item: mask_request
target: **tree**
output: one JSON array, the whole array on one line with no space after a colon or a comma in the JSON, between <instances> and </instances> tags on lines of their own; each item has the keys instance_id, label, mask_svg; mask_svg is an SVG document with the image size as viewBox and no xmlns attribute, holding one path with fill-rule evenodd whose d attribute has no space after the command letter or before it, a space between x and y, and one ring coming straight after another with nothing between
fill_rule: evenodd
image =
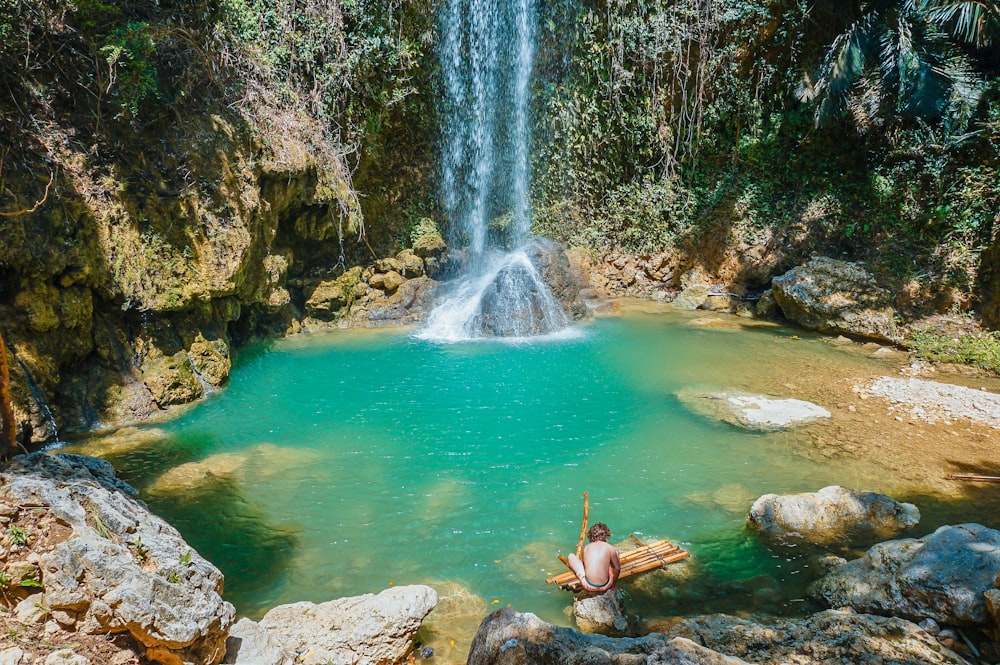
<instances>
[{"instance_id":1,"label":"tree","mask_svg":"<svg viewBox=\"0 0 1000 665\"><path fill-rule=\"evenodd\" d=\"M1000 4L995 0L918 0L918 9L926 14L930 20L948 30L954 38L981 47L988 46L996 36L1000 35Z\"/></svg>"},{"instance_id":2,"label":"tree","mask_svg":"<svg viewBox=\"0 0 1000 665\"><path fill-rule=\"evenodd\" d=\"M901 118L917 118L930 121L948 119L960 125L971 116L980 98L981 85L967 58L960 53L943 29L943 24L962 14L948 8L958 4L985 4L976 2L956 3L939 0L872 0L861 5L860 14L832 43L815 77L804 81L797 90L800 100L815 103L815 121L819 125L849 111L861 129Z\"/></svg>"}]
</instances>

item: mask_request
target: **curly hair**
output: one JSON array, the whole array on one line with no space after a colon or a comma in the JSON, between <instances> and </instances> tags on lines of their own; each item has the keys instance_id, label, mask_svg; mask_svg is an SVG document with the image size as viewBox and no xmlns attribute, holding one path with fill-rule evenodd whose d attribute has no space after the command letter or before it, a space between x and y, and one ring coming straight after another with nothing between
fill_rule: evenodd
<instances>
[{"instance_id":1,"label":"curly hair","mask_svg":"<svg viewBox=\"0 0 1000 665\"><path fill-rule=\"evenodd\" d=\"M607 541L611 534L611 532L608 526L602 522L598 522L591 526L588 532L588 537L591 542L598 541Z\"/></svg>"}]
</instances>

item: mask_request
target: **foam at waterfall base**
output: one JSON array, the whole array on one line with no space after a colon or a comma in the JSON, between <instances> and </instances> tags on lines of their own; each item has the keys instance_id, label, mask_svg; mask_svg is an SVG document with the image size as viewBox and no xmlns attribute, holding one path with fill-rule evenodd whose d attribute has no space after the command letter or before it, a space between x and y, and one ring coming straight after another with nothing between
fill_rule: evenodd
<instances>
[{"instance_id":1,"label":"foam at waterfall base","mask_svg":"<svg viewBox=\"0 0 1000 665\"><path fill-rule=\"evenodd\" d=\"M498 339L506 341L536 341L542 339L564 339L580 335L578 330L570 326L570 321L562 307L552 295L524 250L518 250L507 254L497 255L485 262L484 268L452 286L452 291L445 296L429 317L427 326L417 334L418 338L437 341L454 342L481 339Z\"/></svg>"}]
</instances>

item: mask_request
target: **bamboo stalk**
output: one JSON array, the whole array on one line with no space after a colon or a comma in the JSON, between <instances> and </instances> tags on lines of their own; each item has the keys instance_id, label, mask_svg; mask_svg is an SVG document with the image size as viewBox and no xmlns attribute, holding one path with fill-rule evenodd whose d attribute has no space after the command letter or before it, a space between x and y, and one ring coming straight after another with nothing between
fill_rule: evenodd
<instances>
[{"instance_id":1,"label":"bamboo stalk","mask_svg":"<svg viewBox=\"0 0 1000 665\"><path fill-rule=\"evenodd\" d=\"M643 547L645 546L643 542L638 539L634 534L630 534L630 537L635 544L639 547Z\"/></svg>"},{"instance_id":2,"label":"bamboo stalk","mask_svg":"<svg viewBox=\"0 0 1000 665\"><path fill-rule=\"evenodd\" d=\"M580 535L576 551L576 555L582 558L584 542L586 535L589 518L589 492L585 491L583 494L584 501L583 518Z\"/></svg>"},{"instance_id":3,"label":"bamboo stalk","mask_svg":"<svg viewBox=\"0 0 1000 665\"><path fill-rule=\"evenodd\" d=\"M945 478L953 480L977 481L986 482L1000 482L1000 476L973 475L969 474L948 474Z\"/></svg>"},{"instance_id":4,"label":"bamboo stalk","mask_svg":"<svg viewBox=\"0 0 1000 665\"><path fill-rule=\"evenodd\" d=\"M2 439L0 439L0 446L2 446L2 455L5 459L13 456L16 451L16 431L13 410L11 405L9 385L10 381L6 346L0 334L0 427L2 427Z\"/></svg>"}]
</instances>

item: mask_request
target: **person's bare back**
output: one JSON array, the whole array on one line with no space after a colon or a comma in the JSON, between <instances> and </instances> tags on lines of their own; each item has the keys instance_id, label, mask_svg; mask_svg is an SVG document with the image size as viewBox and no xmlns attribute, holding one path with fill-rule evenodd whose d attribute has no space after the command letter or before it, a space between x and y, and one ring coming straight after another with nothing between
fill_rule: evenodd
<instances>
[{"instance_id":1,"label":"person's bare back","mask_svg":"<svg viewBox=\"0 0 1000 665\"><path fill-rule=\"evenodd\" d=\"M620 574L620 562L617 550L605 540L610 536L610 531L604 523L596 523L590 530L588 535L591 541L584 549L582 559L571 553L568 558L571 568L576 575L584 589L593 592L602 592L614 587Z\"/></svg>"}]
</instances>

